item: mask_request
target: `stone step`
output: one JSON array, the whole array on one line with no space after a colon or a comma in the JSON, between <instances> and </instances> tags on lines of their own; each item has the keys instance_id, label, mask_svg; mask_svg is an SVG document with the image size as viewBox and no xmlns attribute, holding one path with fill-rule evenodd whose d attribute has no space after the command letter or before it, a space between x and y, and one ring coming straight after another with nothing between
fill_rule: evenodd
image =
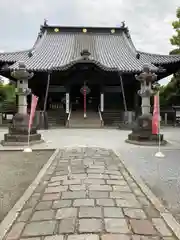
<instances>
[{"instance_id":1,"label":"stone step","mask_svg":"<svg viewBox=\"0 0 180 240\"><path fill-rule=\"evenodd\" d=\"M70 129L71 128L101 128L101 122L99 117L99 113L97 112L87 112L87 118L84 118L84 116L83 112L72 112L69 124Z\"/></svg>"},{"instance_id":2,"label":"stone step","mask_svg":"<svg viewBox=\"0 0 180 240\"><path fill-rule=\"evenodd\" d=\"M85 128L83 129L98 129L103 127L99 124L98 125L96 124L85 124L87 125L79 124L74 125L76 124L71 124L70 123L69 128L81 129Z\"/></svg>"}]
</instances>

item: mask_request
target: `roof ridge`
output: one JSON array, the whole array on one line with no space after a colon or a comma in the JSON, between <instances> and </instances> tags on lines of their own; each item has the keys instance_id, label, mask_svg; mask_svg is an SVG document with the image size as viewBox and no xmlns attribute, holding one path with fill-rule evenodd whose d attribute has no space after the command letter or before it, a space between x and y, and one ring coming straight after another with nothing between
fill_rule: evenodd
<instances>
[{"instance_id":1,"label":"roof ridge","mask_svg":"<svg viewBox=\"0 0 180 240\"><path fill-rule=\"evenodd\" d=\"M109 27L105 26L90 26L86 25L88 26L82 25L45 25L47 26L42 25L40 26L44 29L49 28L57 28L55 27L64 28L87 28L102 29L113 29L111 28L118 29L125 29L128 27L126 26L107 26Z\"/></svg>"},{"instance_id":2,"label":"roof ridge","mask_svg":"<svg viewBox=\"0 0 180 240\"><path fill-rule=\"evenodd\" d=\"M57 34L59 31L62 32L84 32L84 31L88 33L88 32L95 33L114 33L122 32L127 32L128 30L129 29L125 26L117 26L111 27L101 26L97 27L89 26L64 26L52 25L49 25L45 26L41 26L41 33L43 33L45 31L49 31L51 32L54 28L54 30Z\"/></svg>"},{"instance_id":3,"label":"roof ridge","mask_svg":"<svg viewBox=\"0 0 180 240\"><path fill-rule=\"evenodd\" d=\"M38 38L33 46L34 47L30 50L34 52L37 50L44 40L47 34L47 31L44 31L42 35L40 35L42 36Z\"/></svg>"},{"instance_id":4,"label":"roof ridge","mask_svg":"<svg viewBox=\"0 0 180 240\"><path fill-rule=\"evenodd\" d=\"M131 51L135 53L135 56L137 51L135 47L135 46L132 42L132 41L130 37L128 38L126 34L124 32L122 35L125 42L127 46Z\"/></svg>"}]
</instances>

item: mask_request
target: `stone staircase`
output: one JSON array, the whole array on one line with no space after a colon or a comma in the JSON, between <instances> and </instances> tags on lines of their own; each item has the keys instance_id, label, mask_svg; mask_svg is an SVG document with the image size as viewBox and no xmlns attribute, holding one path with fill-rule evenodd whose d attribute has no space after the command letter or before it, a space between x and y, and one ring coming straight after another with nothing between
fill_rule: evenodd
<instances>
[{"instance_id":1,"label":"stone staircase","mask_svg":"<svg viewBox=\"0 0 180 240\"><path fill-rule=\"evenodd\" d=\"M99 115L99 113L94 111L88 111L87 114L87 118L84 118L84 114L83 111L72 111L71 116L69 122L69 128L101 128L101 121Z\"/></svg>"},{"instance_id":2,"label":"stone staircase","mask_svg":"<svg viewBox=\"0 0 180 240\"><path fill-rule=\"evenodd\" d=\"M123 121L123 112L122 112L119 110L105 110L102 114L102 116L104 123L105 126L119 126Z\"/></svg>"},{"instance_id":3,"label":"stone staircase","mask_svg":"<svg viewBox=\"0 0 180 240\"><path fill-rule=\"evenodd\" d=\"M48 122L49 128L51 128L61 126L65 126L66 119L66 115L64 111L64 109L59 109L56 111L48 111Z\"/></svg>"}]
</instances>

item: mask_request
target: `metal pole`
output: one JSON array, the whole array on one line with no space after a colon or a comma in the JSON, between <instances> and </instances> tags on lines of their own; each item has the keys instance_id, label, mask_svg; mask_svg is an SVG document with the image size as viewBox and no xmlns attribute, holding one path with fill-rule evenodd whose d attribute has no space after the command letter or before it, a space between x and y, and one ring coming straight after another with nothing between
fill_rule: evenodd
<instances>
[{"instance_id":1,"label":"metal pole","mask_svg":"<svg viewBox=\"0 0 180 240\"><path fill-rule=\"evenodd\" d=\"M161 152L161 130L160 115L160 108L159 93L159 89L157 93L158 101L158 152L154 155L157 157L162 158L166 156Z\"/></svg>"}]
</instances>

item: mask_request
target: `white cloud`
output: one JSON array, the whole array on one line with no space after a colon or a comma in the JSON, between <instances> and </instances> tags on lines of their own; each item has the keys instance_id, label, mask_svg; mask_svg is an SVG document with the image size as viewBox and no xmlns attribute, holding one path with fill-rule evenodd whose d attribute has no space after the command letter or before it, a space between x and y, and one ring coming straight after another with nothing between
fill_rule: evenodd
<instances>
[{"instance_id":1,"label":"white cloud","mask_svg":"<svg viewBox=\"0 0 180 240\"><path fill-rule=\"evenodd\" d=\"M178 0L137 0L82 0L33 0L7 0L5 1L0 1L0 26L1 32L0 45L0 49L10 50L30 48L35 41L39 27L43 22L44 18L48 19L50 24L66 25L97 26L117 26L124 20L125 20L130 30L135 46L139 49L144 51L162 53L168 54L172 47L170 44L169 39L173 33L171 22L175 19L176 9L180 4Z\"/></svg>"}]
</instances>

